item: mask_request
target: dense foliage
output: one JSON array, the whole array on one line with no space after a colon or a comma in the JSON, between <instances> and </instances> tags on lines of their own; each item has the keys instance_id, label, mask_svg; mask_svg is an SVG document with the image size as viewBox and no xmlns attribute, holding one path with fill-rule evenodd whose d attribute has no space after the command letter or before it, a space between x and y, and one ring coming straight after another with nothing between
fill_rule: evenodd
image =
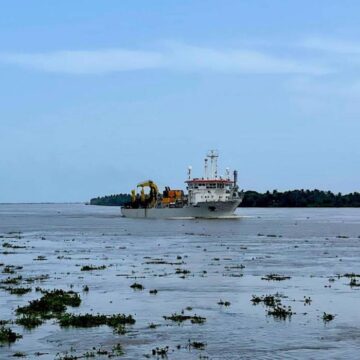
<instances>
[{"instance_id":1,"label":"dense foliage","mask_svg":"<svg viewBox=\"0 0 360 360\"><path fill-rule=\"evenodd\" d=\"M350 194L342 195L341 193L335 194L329 191L321 191L316 189L314 190L296 190L281 192L275 190L271 193L268 191L264 194L253 191L246 191L241 207L360 207L360 193L355 192Z\"/></svg>"},{"instance_id":2,"label":"dense foliage","mask_svg":"<svg viewBox=\"0 0 360 360\"><path fill-rule=\"evenodd\" d=\"M131 196L128 194L118 194L114 195L110 195L101 197L94 198L90 200L90 204L93 205L115 206L121 206L125 204L126 203L131 201Z\"/></svg>"},{"instance_id":3,"label":"dense foliage","mask_svg":"<svg viewBox=\"0 0 360 360\"><path fill-rule=\"evenodd\" d=\"M336 194L329 191L321 191L316 189L314 190L296 190L281 192L274 190L273 192L259 193L255 191L245 191L244 198L241 207L360 207L360 193L356 192L344 195L340 193ZM121 206L130 201L132 197L128 194L118 194L91 199L90 204L92 205Z\"/></svg>"}]
</instances>

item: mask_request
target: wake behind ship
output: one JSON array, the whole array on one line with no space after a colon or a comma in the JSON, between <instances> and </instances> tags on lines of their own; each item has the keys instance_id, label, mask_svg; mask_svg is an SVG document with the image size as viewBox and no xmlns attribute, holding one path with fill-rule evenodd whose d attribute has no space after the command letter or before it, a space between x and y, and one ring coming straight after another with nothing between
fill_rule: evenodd
<instances>
[{"instance_id":1,"label":"wake behind ship","mask_svg":"<svg viewBox=\"0 0 360 360\"><path fill-rule=\"evenodd\" d=\"M241 202L243 198L243 194L239 189L237 182L237 171L233 171L233 178L230 180L230 172L227 167L225 176L218 176L217 163L218 153L212 149L207 155L205 159L204 174L203 178L192 178L192 168L188 167L188 178L185 182L187 185L187 194L182 190L173 190L166 186L164 191L160 193L156 184L151 180L145 181L137 185L137 188L141 188L140 194L136 194L136 190L132 190L131 195L131 201L121 208L122 215L131 218L161 218L165 219L188 218L224 218L235 217L234 212ZM150 192L146 195L144 187L150 187Z\"/></svg>"}]
</instances>

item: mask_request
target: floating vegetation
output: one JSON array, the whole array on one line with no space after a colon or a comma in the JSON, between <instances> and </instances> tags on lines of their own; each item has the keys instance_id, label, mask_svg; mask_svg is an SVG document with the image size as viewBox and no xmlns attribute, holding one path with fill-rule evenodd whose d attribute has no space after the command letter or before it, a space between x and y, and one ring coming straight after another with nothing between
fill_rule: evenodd
<instances>
[{"instance_id":1,"label":"floating vegetation","mask_svg":"<svg viewBox=\"0 0 360 360\"><path fill-rule=\"evenodd\" d=\"M185 231L185 235L194 236L205 236L203 237L211 236L210 234L202 233L186 232Z\"/></svg>"},{"instance_id":2,"label":"floating vegetation","mask_svg":"<svg viewBox=\"0 0 360 360\"><path fill-rule=\"evenodd\" d=\"M30 300L29 305L17 308L16 312L19 314L38 315L42 317L50 317L54 314L63 312L66 310L66 306L78 307L81 302L81 298L76 292L72 291L67 291L55 289L51 291L43 291L44 295L40 299L31 301Z\"/></svg>"},{"instance_id":3,"label":"floating vegetation","mask_svg":"<svg viewBox=\"0 0 360 360\"><path fill-rule=\"evenodd\" d=\"M130 287L135 290L144 290L144 286L142 284L138 283L134 282L136 283L133 283Z\"/></svg>"},{"instance_id":4,"label":"floating vegetation","mask_svg":"<svg viewBox=\"0 0 360 360\"><path fill-rule=\"evenodd\" d=\"M22 352L15 352L13 355L13 357L26 357L26 354Z\"/></svg>"},{"instance_id":5,"label":"floating vegetation","mask_svg":"<svg viewBox=\"0 0 360 360\"><path fill-rule=\"evenodd\" d=\"M357 279L353 277L352 279L351 277L350 284L349 282L350 287L360 287L360 282L356 280Z\"/></svg>"},{"instance_id":6,"label":"floating vegetation","mask_svg":"<svg viewBox=\"0 0 360 360\"><path fill-rule=\"evenodd\" d=\"M106 266L104 265L98 266L90 265L86 265L81 267L81 271L89 271L98 270L102 270L106 269Z\"/></svg>"},{"instance_id":7,"label":"floating vegetation","mask_svg":"<svg viewBox=\"0 0 360 360\"><path fill-rule=\"evenodd\" d=\"M352 273L346 273L342 275L342 277L353 278L360 277L360 274ZM340 277L341 277L341 275L337 276Z\"/></svg>"},{"instance_id":8,"label":"floating vegetation","mask_svg":"<svg viewBox=\"0 0 360 360\"><path fill-rule=\"evenodd\" d=\"M183 261L179 262L169 262L162 259L151 259L153 260L146 261L145 264L154 265L183 265L184 263Z\"/></svg>"},{"instance_id":9,"label":"floating vegetation","mask_svg":"<svg viewBox=\"0 0 360 360\"><path fill-rule=\"evenodd\" d=\"M241 264L236 264L238 265L226 266L225 265L225 269L244 269L245 267L245 265Z\"/></svg>"},{"instance_id":10,"label":"floating vegetation","mask_svg":"<svg viewBox=\"0 0 360 360\"><path fill-rule=\"evenodd\" d=\"M113 328L117 328L126 325L131 325L135 324L135 319L130 315L121 314L109 315L102 315L98 314L96 315L88 314L80 315L70 314L66 313L59 317L59 323L61 327L80 327L84 328L95 327L103 325L107 325Z\"/></svg>"},{"instance_id":11,"label":"floating vegetation","mask_svg":"<svg viewBox=\"0 0 360 360\"><path fill-rule=\"evenodd\" d=\"M33 290L30 288L20 287L16 288L12 287L4 287L3 289L7 291L11 294L20 296L30 292Z\"/></svg>"},{"instance_id":12,"label":"floating vegetation","mask_svg":"<svg viewBox=\"0 0 360 360\"><path fill-rule=\"evenodd\" d=\"M75 360L84 359L95 358L99 358L99 356L106 356L109 358L111 358L124 355L124 352L122 348L121 344L115 344L117 345L113 346L112 350L108 350L100 348L92 347L92 351L88 351L84 353L81 355L76 355L70 354L66 352L62 355L58 353L55 358L55 360ZM70 352L74 351L73 347ZM40 352L39 355L36 356L38 356L42 355Z\"/></svg>"},{"instance_id":13,"label":"floating vegetation","mask_svg":"<svg viewBox=\"0 0 360 360\"><path fill-rule=\"evenodd\" d=\"M191 273L190 270L178 268L175 270L176 275L177 274L187 275Z\"/></svg>"},{"instance_id":14,"label":"floating vegetation","mask_svg":"<svg viewBox=\"0 0 360 360\"><path fill-rule=\"evenodd\" d=\"M32 283L38 281L40 282L46 280L50 278L51 277L47 274L44 274L36 276L32 277L29 277L23 280L28 283Z\"/></svg>"},{"instance_id":15,"label":"floating vegetation","mask_svg":"<svg viewBox=\"0 0 360 360\"><path fill-rule=\"evenodd\" d=\"M175 313L170 316L164 316L162 317L166 320L169 320L180 323L185 321L189 320L194 324L201 324L205 322L206 320L206 318L205 317L197 316L196 314L192 316L191 315L177 314Z\"/></svg>"},{"instance_id":16,"label":"floating vegetation","mask_svg":"<svg viewBox=\"0 0 360 360\"><path fill-rule=\"evenodd\" d=\"M7 248L18 249L22 248L26 248L26 246L22 246L13 244L6 242L5 241L2 245L2 247Z\"/></svg>"},{"instance_id":17,"label":"floating vegetation","mask_svg":"<svg viewBox=\"0 0 360 360\"><path fill-rule=\"evenodd\" d=\"M188 343L188 347L189 349L193 348L199 350L204 350L206 346L206 343L202 342L195 341L191 342L189 339Z\"/></svg>"},{"instance_id":18,"label":"floating vegetation","mask_svg":"<svg viewBox=\"0 0 360 360\"><path fill-rule=\"evenodd\" d=\"M18 339L23 337L21 335L16 333L9 328L2 326L0 328L0 343L12 343L16 341Z\"/></svg>"},{"instance_id":19,"label":"floating vegetation","mask_svg":"<svg viewBox=\"0 0 360 360\"><path fill-rule=\"evenodd\" d=\"M13 285L18 285L22 279L22 276L19 276L15 277L9 277L4 280L3 279L0 283L2 284Z\"/></svg>"},{"instance_id":20,"label":"floating vegetation","mask_svg":"<svg viewBox=\"0 0 360 360\"><path fill-rule=\"evenodd\" d=\"M156 347L155 349L152 349L152 355L155 356L160 356L162 358L167 358L167 354L169 350L169 347L167 346L163 348Z\"/></svg>"},{"instance_id":21,"label":"floating vegetation","mask_svg":"<svg viewBox=\"0 0 360 360\"><path fill-rule=\"evenodd\" d=\"M274 295L269 295L257 296L253 295L251 300L254 305L256 305L260 303L262 303L266 306L270 307L274 307L281 303L281 301L277 295L276 294Z\"/></svg>"},{"instance_id":22,"label":"floating vegetation","mask_svg":"<svg viewBox=\"0 0 360 360\"><path fill-rule=\"evenodd\" d=\"M323 317L322 318L324 322L328 322L333 320L335 317L335 315L328 313L324 312L323 315Z\"/></svg>"},{"instance_id":23,"label":"floating vegetation","mask_svg":"<svg viewBox=\"0 0 360 360\"><path fill-rule=\"evenodd\" d=\"M14 267L9 266L5 266L2 271L2 273L9 274L14 274L15 272L16 271L12 268Z\"/></svg>"},{"instance_id":24,"label":"floating vegetation","mask_svg":"<svg viewBox=\"0 0 360 360\"><path fill-rule=\"evenodd\" d=\"M310 305L312 301L313 300L309 297L304 296L304 300L302 301L304 301L304 305Z\"/></svg>"},{"instance_id":25,"label":"floating vegetation","mask_svg":"<svg viewBox=\"0 0 360 360\"><path fill-rule=\"evenodd\" d=\"M296 313L292 312L291 306L287 306L287 307L281 304L280 296L281 297L285 297L278 293L277 293L273 295L269 295L257 296L253 295L251 300L254 305L256 305L260 303L262 303L268 308L267 311L267 315L276 317L277 318L285 320L285 319L290 317L294 314Z\"/></svg>"},{"instance_id":26,"label":"floating vegetation","mask_svg":"<svg viewBox=\"0 0 360 360\"><path fill-rule=\"evenodd\" d=\"M43 324L44 320L35 315L29 314L31 315L25 315L21 317L16 320L16 324L24 326L27 329L32 329Z\"/></svg>"},{"instance_id":27,"label":"floating vegetation","mask_svg":"<svg viewBox=\"0 0 360 360\"><path fill-rule=\"evenodd\" d=\"M151 329L154 329L160 326L160 324L150 323L148 327Z\"/></svg>"},{"instance_id":28,"label":"floating vegetation","mask_svg":"<svg viewBox=\"0 0 360 360\"><path fill-rule=\"evenodd\" d=\"M227 307L231 305L232 304L228 301L224 301L220 299L221 300L217 303L218 305Z\"/></svg>"},{"instance_id":29,"label":"floating vegetation","mask_svg":"<svg viewBox=\"0 0 360 360\"><path fill-rule=\"evenodd\" d=\"M292 277L288 276L281 275L274 273L273 274L269 274L264 277L260 278L263 280L272 281L280 281L292 279L290 278Z\"/></svg>"},{"instance_id":30,"label":"floating vegetation","mask_svg":"<svg viewBox=\"0 0 360 360\"><path fill-rule=\"evenodd\" d=\"M268 315L273 316L276 318L282 319L284 320L290 317L294 314L292 311L291 306L287 306L287 307L280 304L278 304L268 310L267 313Z\"/></svg>"},{"instance_id":31,"label":"floating vegetation","mask_svg":"<svg viewBox=\"0 0 360 360\"><path fill-rule=\"evenodd\" d=\"M42 261L47 260L46 256L40 255L38 256L35 258L34 257L34 261Z\"/></svg>"}]
</instances>

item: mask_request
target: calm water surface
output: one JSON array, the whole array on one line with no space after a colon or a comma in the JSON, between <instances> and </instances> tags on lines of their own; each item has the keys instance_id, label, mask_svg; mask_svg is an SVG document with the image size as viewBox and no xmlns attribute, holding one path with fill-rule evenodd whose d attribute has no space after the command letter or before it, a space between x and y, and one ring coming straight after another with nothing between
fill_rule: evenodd
<instances>
[{"instance_id":1,"label":"calm water surface","mask_svg":"<svg viewBox=\"0 0 360 360\"><path fill-rule=\"evenodd\" d=\"M153 348L169 346L168 359L359 359L360 341L360 287L349 287L350 278L339 276L348 273L360 273L360 209L239 209L239 220L136 220L121 218L119 208L52 204L48 205L0 205L0 241L22 246L27 248L0 248L0 272L5 265L16 265L24 267L16 273L24 278L47 274L50 278L31 284L33 291L20 297L0 288L0 320L16 320L15 309L41 296L34 288L73 290L79 292L82 302L80 308L68 308L68 312L77 313L132 314L137 321L124 336L115 334L106 326L84 329L61 329L55 320L50 320L36 329L28 331L15 324L8 325L24 337L13 344L0 347L0 359L7 359L20 350L31 359L53 359L59 354L81 355L95 347L110 350L114 344L121 343L124 349L123 359L157 358L150 354ZM276 294L283 294L282 304L291 306L294 313L287 321L268 316L266 306L251 304L252 295ZM188 321L179 325L162 317L177 313L191 306L184 314L196 314L206 318L205 324L192 324ZM292 278L282 281L266 281L261 278L274 272ZM207 343L204 350L188 349L188 340ZM106 265L106 269L86 272L80 270L82 265ZM337 315L333 321L325 323L322 318L324 312ZM129 286L136 281L146 288L142 291L134 291ZM179 268L191 271L185 277L175 271ZM218 304L220 299L228 301L232 304L226 308ZM304 296L312 298L311 305L304 304ZM8 232L21 231L20 239ZM90 288L88 294L82 291L84 284ZM149 293L150 289L158 289L156 296ZM155 329L148 328L150 323L159 324ZM5 279L9 274L0 273L0 279ZM45 260L33 260L44 255Z\"/></svg>"}]
</instances>

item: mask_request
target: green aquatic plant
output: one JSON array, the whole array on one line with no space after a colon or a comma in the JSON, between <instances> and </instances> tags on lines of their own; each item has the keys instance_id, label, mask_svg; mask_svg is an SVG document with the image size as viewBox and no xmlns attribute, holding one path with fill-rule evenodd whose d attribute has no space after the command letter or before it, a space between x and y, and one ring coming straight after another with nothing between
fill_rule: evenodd
<instances>
[{"instance_id":1,"label":"green aquatic plant","mask_svg":"<svg viewBox=\"0 0 360 360\"><path fill-rule=\"evenodd\" d=\"M228 301L224 301L220 299L221 300L217 303L218 305L227 307L231 305L232 304Z\"/></svg>"},{"instance_id":2,"label":"green aquatic plant","mask_svg":"<svg viewBox=\"0 0 360 360\"><path fill-rule=\"evenodd\" d=\"M9 328L2 326L0 328L0 343L12 343L16 341L18 339L23 337L21 335L16 333Z\"/></svg>"},{"instance_id":3,"label":"green aquatic plant","mask_svg":"<svg viewBox=\"0 0 360 360\"><path fill-rule=\"evenodd\" d=\"M22 276L18 276L16 277L8 277L4 280L0 281L1 284L12 285L18 285L22 279Z\"/></svg>"},{"instance_id":4,"label":"green aquatic plant","mask_svg":"<svg viewBox=\"0 0 360 360\"><path fill-rule=\"evenodd\" d=\"M266 306L271 307L273 307L277 305L281 302L277 295L269 295L257 296L253 295L251 300L254 305L256 305L260 303L262 303Z\"/></svg>"},{"instance_id":5,"label":"green aquatic plant","mask_svg":"<svg viewBox=\"0 0 360 360\"><path fill-rule=\"evenodd\" d=\"M14 268L13 267L8 265L9 266L5 266L2 271L2 273L9 274L14 274L15 272Z\"/></svg>"},{"instance_id":6,"label":"green aquatic plant","mask_svg":"<svg viewBox=\"0 0 360 360\"><path fill-rule=\"evenodd\" d=\"M3 289L9 292L13 295L17 295L19 296L23 295L32 291L32 289L30 288L20 287L16 288L12 287L7 287Z\"/></svg>"},{"instance_id":7,"label":"green aquatic plant","mask_svg":"<svg viewBox=\"0 0 360 360\"><path fill-rule=\"evenodd\" d=\"M91 327L95 327L103 325L107 325L113 328L117 328L123 325L131 325L135 324L135 319L130 315L121 314L107 315L103 315L99 314L95 315L89 314L78 315L66 313L58 317L59 323L61 327L82 327L86 328Z\"/></svg>"},{"instance_id":8,"label":"green aquatic plant","mask_svg":"<svg viewBox=\"0 0 360 360\"><path fill-rule=\"evenodd\" d=\"M51 277L47 274L42 274L37 276L25 278L25 282L30 283L36 282L37 281L41 282L50 278Z\"/></svg>"},{"instance_id":9,"label":"green aquatic plant","mask_svg":"<svg viewBox=\"0 0 360 360\"><path fill-rule=\"evenodd\" d=\"M16 324L24 326L27 329L32 329L39 326L43 324L44 320L39 317L35 315L23 315L23 316L19 318L16 320Z\"/></svg>"},{"instance_id":10,"label":"green aquatic plant","mask_svg":"<svg viewBox=\"0 0 360 360\"><path fill-rule=\"evenodd\" d=\"M193 341L192 343L189 339L188 344L188 348L190 349L192 348L200 350L204 350L206 346L206 343L197 341Z\"/></svg>"},{"instance_id":11,"label":"green aquatic plant","mask_svg":"<svg viewBox=\"0 0 360 360\"><path fill-rule=\"evenodd\" d=\"M310 305L312 303L312 299L309 297L304 296L304 305Z\"/></svg>"},{"instance_id":12,"label":"green aquatic plant","mask_svg":"<svg viewBox=\"0 0 360 360\"><path fill-rule=\"evenodd\" d=\"M104 265L99 266L89 265L85 265L81 267L81 271L89 271L98 270L102 270L106 269L106 266Z\"/></svg>"},{"instance_id":13,"label":"green aquatic plant","mask_svg":"<svg viewBox=\"0 0 360 360\"><path fill-rule=\"evenodd\" d=\"M152 349L152 354L153 356L157 356L163 359L166 358L167 358L168 350L169 352L169 347L167 346L163 348L159 348L157 347L154 349Z\"/></svg>"},{"instance_id":14,"label":"green aquatic plant","mask_svg":"<svg viewBox=\"0 0 360 360\"><path fill-rule=\"evenodd\" d=\"M22 352L15 352L13 355L13 357L26 357L26 354Z\"/></svg>"},{"instance_id":15,"label":"green aquatic plant","mask_svg":"<svg viewBox=\"0 0 360 360\"><path fill-rule=\"evenodd\" d=\"M56 289L51 291L44 291L44 295L39 299L30 301L28 305L22 307L18 307L16 311L18 315L19 314L38 315L44 317L51 317L51 314L61 313L66 310L66 306L77 307L81 304L81 298L76 292L72 291L67 291Z\"/></svg>"},{"instance_id":16,"label":"green aquatic plant","mask_svg":"<svg viewBox=\"0 0 360 360\"><path fill-rule=\"evenodd\" d=\"M124 351L122 345L119 343L114 346L113 345L112 351L115 356L119 356L124 355Z\"/></svg>"},{"instance_id":17,"label":"green aquatic plant","mask_svg":"<svg viewBox=\"0 0 360 360\"><path fill-rule=\"evenodd\" d=\"M46 256L40 255L37 256L37 257L32 260L37 261L42 261L47 260Z\"/></svg>"},{"instance_id":18,"label":"green aquatic plant","mask_svg":"<svg viewBox=\"0 0 360 360\"><path fill-rule=\"evenodd\" d=\"M268 315L284 320L291 317L294 314L290 306L287 307L280 304L278 304L273 307L270 308L267 312Z\"/></svg>"},{"instance_id":19,"label":"green aquatic plant","mask_svg":"<svg viewBox=\"0 0 360 360\"><path fill-rule=\"evenodd\" d=\"M176 270L175 268L175 273L178 274L187 275L191 273L190 270L178 268Z\"/></svg>"},{"instance_id":20,"label":"green aquatic plant","mask_svg":"<svg viewBox=\"0 0 360 360\"><path fill-rule=\"evenodd\" d=\"M144 290L144 286L142 284L138 283L134 282L136 283L133 283L130 287L135 290Z\"/></svg>"},{"instance_id":21,"label":"green aquatic plant","mask_svg":"<svg viewBox=\"0 0 360 360\"><path fill-rule=\"evenodd\" d=\"M350 287L360 287L360 282L357 281L356 278L352 277L354 278L351 278L350 283L349 282Z\"/></svg>"},{"instance_id":22,"label":"green aquatic plant","mask_svg":"<svg viewBox=\"0 0 360 360\"><path fill-rule=\"evenodd\" d=\"M148 327L150 328L148 329L154 329L160 326L160 324L150 323Z\"/></svg>"},{"instance_id":23,"label":"green aquatic plant","mask_svg":"<svg viewBox=\"0 0 360 360\"><path fill-rule=\"evenodd\" d=\"M275 274L269 274L261 278L262 280L273 281L281 281L291 279L291 277L290 276L286 276L277 274L273 273Z\"/></svg>"},{"instance_id":24,"label":"green aquatic plant","mask_svg":"<svg viewBox=\"0 0 360 360\"><path fill-rule=\"evenodd\" d=\"M322 318L324 322L328 322L333 320L335 317L335 315L328 313L324 312L323 315L323 317Z\"/></svg>"},{"instance_id":25,"label":"green aquatic plant","mask_svg":"<svg viewBox=\"0 0 360 360\"><path fill-rule=\"evenodd\" d=\"M342 277L341 276L343 277L352 278L360 277L360 274L352 273L346 273L342 275L339 274L338 277Z\"/></svg>"},{"instance_id":26,"label":"green aquatic plant","mask_svg":"<svg viewBox=\"0 0 360 360\"><path fill-rule=\"evenodd\" d=\"M166 320L169 320L180 323L185 321L189 320L194 324L201 324L205 322L207 318L196 315L190 316L192 315L177 314L175 313L169 316L164 316L162 317Z\"/></svg>"},{"instance_id":27,"label":"green aquatic plant","mask_svg":"<svg viewBox=\"0 0 360 360\"><path fill-rule=\"evenodd\" d=\"M26 248L26 246L22 246L13 244L6 242L5 241L2 245L2 247L7 248L11 248L15 249Z\"/></svg>"}]
</instances>

